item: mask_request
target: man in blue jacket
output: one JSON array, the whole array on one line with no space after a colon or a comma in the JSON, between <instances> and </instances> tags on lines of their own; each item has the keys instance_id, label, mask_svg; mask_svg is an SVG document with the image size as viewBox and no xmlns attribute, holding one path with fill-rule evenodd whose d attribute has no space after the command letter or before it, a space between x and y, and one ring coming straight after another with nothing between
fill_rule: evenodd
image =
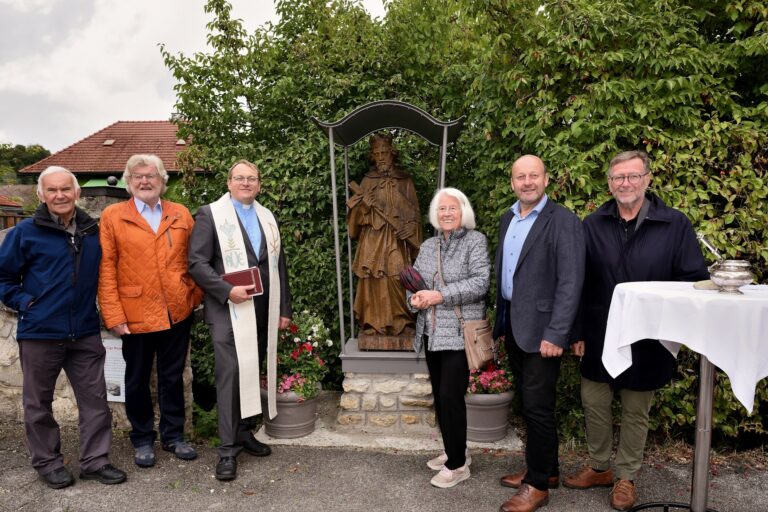
<instances>
[{"instance_id":1,"label":"man in blue jacket","mask_svg":"<svg viewBox=\"0 0 768 512\"><path fill-rule=\"evenodd\" d=\"M98 270L101 255L97 222L74 205L81 192L75 176L63 167L48 167L39 177L37 191L41 204L32 218L23 221L10 231L0 248L0 301L18 312L17 338L23 375L23 400L25 433L33 467L48 486L57 489L74 484L74 478L65 465L60 449L60 432L52 410L56 380L63 368L74 391L79 411L80 441L80 478L97 480L105 484L117 484L125 481L127 475L109 463L108 455L112 440L111 413L106 400L106 386L103 372L105 351L100 335L100 323L96 305Z\"/></svg>"},{"instance_id":2,"label":"man in blue jacket","mask_svg":"<svg viewBox=\"0 0 768 512\"><path fill-rule=\"evenodd\" d=\"M603 345L613 290L618 283L638 281L694 281L708 278L707 268L690 222L681 212L666 206L656 195L646 192L651 179L648 156L643 151L627 151L617 155L609 164L608 185L613 197L584 220L586 247L586 270L580 322L580 340L572 346L574 353L581 356L581 395L585 414L587 439L590 461L582 470L564 480L564 485L571 488L611 487L610 504L615 510L627 510L634 506L637 497L634 478L641 465L648 431L650 407L654 391L669 383L674 371L674 357L656 340L642 340L631 345L633 365L614 380L602 364ZM615 476L610 464L613 442L612 415L611 406L615 390L619 392L622 406L621 430L615 462Z\"/></svg>"},{"instance_id":3,"label":"man in blue jacket","mask_svg":"<svg viewBox=\"0 0 768 512\"><path fill-rule=\"evenodd\" d=\"M556 387L563 351L569 347L571 329L578 310L584 274L584 242L582 226L577 216L548 198L545 192L548 181L547 171L541 159L532 155L525 155L516 160L511 169L511 186L518 200L501 218L499 240L495 263L497 275L497 312L494 337L504 336L508 357L522 404L522 415L526 426L527 438L525 450L526 469L500 478L501 485L520 490L500 507L503 512L531 512L546 504L549 498L548 489L559 486L558 437L555 413Z\"/></svg>"}]
</instances>

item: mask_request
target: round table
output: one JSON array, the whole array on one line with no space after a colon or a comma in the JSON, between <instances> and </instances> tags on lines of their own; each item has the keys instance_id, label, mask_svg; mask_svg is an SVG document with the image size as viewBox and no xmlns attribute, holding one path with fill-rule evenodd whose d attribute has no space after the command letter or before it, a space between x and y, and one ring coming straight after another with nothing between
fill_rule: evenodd
<instances>
[{"instance_id":1,"label":"round table","mask_svg":"<svg viewBox=\"0 0 768 512\"><path fill-rule=\"evenodd\" d=\"M715 365L728 375L735 397L751 414L754 404L754 396L757 383L768 374L768 285L749 285L741 288L743 295L721 293L717 291L694 289L693 283L679 282L634 282L618 284L614 290L607 325L602 361L609 373L615 378L632 365L631 344L642 339L658 339L675 357L682 344L700 354L700 389L697 407L696 433L690 509L696 512L705 512L707 503L709 453L711 442L712 400Z\"/></svg>"}]
</instances>

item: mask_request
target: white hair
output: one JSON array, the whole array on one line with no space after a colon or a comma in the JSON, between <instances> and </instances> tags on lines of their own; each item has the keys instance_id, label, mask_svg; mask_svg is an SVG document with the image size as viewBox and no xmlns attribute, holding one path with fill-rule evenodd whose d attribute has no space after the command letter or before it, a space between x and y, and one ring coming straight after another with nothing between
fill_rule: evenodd
<instances>
[{"instance_id":1,"label":"white hair","mask_svg":"<svg viewBox=\"0 0 768 512\"><path fill-rule=\"evenodd\" d=\"M76 177L72 172L67 169L63 167L57 166L49 166L39 175L37 183L37 189L36 189L38 197L42 200L44 196L43 193L43 189L42 185L44 177L54 174L61 173L66 173L71 177L76 194L80 189L80 187Z\"/></svg>"},{"instance_id":2,"label":"white hair","mask_svg":"<svg viewBox=\"0 0 768 512\"><path fill-rule=\"evenodd\" d=\"M163 181L163 186L161 192L161 196L166 190L169 177L162 161L158 156L150 154L137 154L130 157L126 164L126 165L122 178L125 183L126 190L132 195L132 192L129 184L132 173L136 168L150 166L155 167L159 175Z\"/></svg>"},{"instance_id":3,"label":"white hair","mask_svg":"<svg viewBox=\"0 0 768 512\"><path fill-rule=\"evenodd\" d=\"M447 187L438 190L431 201L429 209L429 221L436 230L440 230L438 218L438 207L440 199L444 195L454 198L458 201L461 209L461 227L468 229L475 229L476 225L474 212L469 200L465 194L456 188Z\"/></svg>"}]
</instances>

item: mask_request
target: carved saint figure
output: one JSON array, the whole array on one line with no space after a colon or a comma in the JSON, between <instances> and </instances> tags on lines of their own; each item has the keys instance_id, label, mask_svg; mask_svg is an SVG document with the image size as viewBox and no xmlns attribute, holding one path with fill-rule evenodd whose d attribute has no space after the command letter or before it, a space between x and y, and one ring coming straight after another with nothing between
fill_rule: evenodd
<instances>
[{"instance_id":1,"label":"carved saint figure","mask_svg":"<svg viewBox=\"0 0 768 512\"><path fill-rule=\"evenodd\" d=\"M405 300L405 292L399 280L399 273L404 266L411 265L415 259L422 240L419 208L414 184L409 174L398 168L396 164L397 151L393 147L391 134L373 134L369 140L371 150L370 157L374 165L365 175L360 185L352 181L349 186L354 194L348 201L348 229L350 237L358 242L352 270L358 279L354 304L355 315L363 334L393 336L413 333L414 322Z\"/></svg>"}]
</instances>

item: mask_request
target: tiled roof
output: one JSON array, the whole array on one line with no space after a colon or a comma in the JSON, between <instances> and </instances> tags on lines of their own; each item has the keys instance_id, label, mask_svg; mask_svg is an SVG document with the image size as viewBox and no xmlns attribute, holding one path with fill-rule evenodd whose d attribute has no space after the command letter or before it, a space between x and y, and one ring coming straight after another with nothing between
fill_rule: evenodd
<instances>
[{"instance_id":1,"label":"tiled roof","mask_svg":"<svg viewBox=\"0 0 768 512\"><path fill-rule=\"evenodd\" d=\"M20 170L19 173L38 174L50 165L62 166L77 174L121 174L129 157L135 154L154 154L160 157L169 173L178 172L176 164L176 155L187 148L187 144L177 144L177 126L169 121L119 121L50 156Z\"/></svg>"},{"instance_id":2,"label":"tiled roof","mask_svg":"<svg viewBox=\"0 0 768 512\"><path fill-rule=\"evenodd\" d=\"M10 207L21 208L24 206L23 205L17 202L11 200L6 196L0 195L0 207Z\"/></svg>"}]
</instances>

